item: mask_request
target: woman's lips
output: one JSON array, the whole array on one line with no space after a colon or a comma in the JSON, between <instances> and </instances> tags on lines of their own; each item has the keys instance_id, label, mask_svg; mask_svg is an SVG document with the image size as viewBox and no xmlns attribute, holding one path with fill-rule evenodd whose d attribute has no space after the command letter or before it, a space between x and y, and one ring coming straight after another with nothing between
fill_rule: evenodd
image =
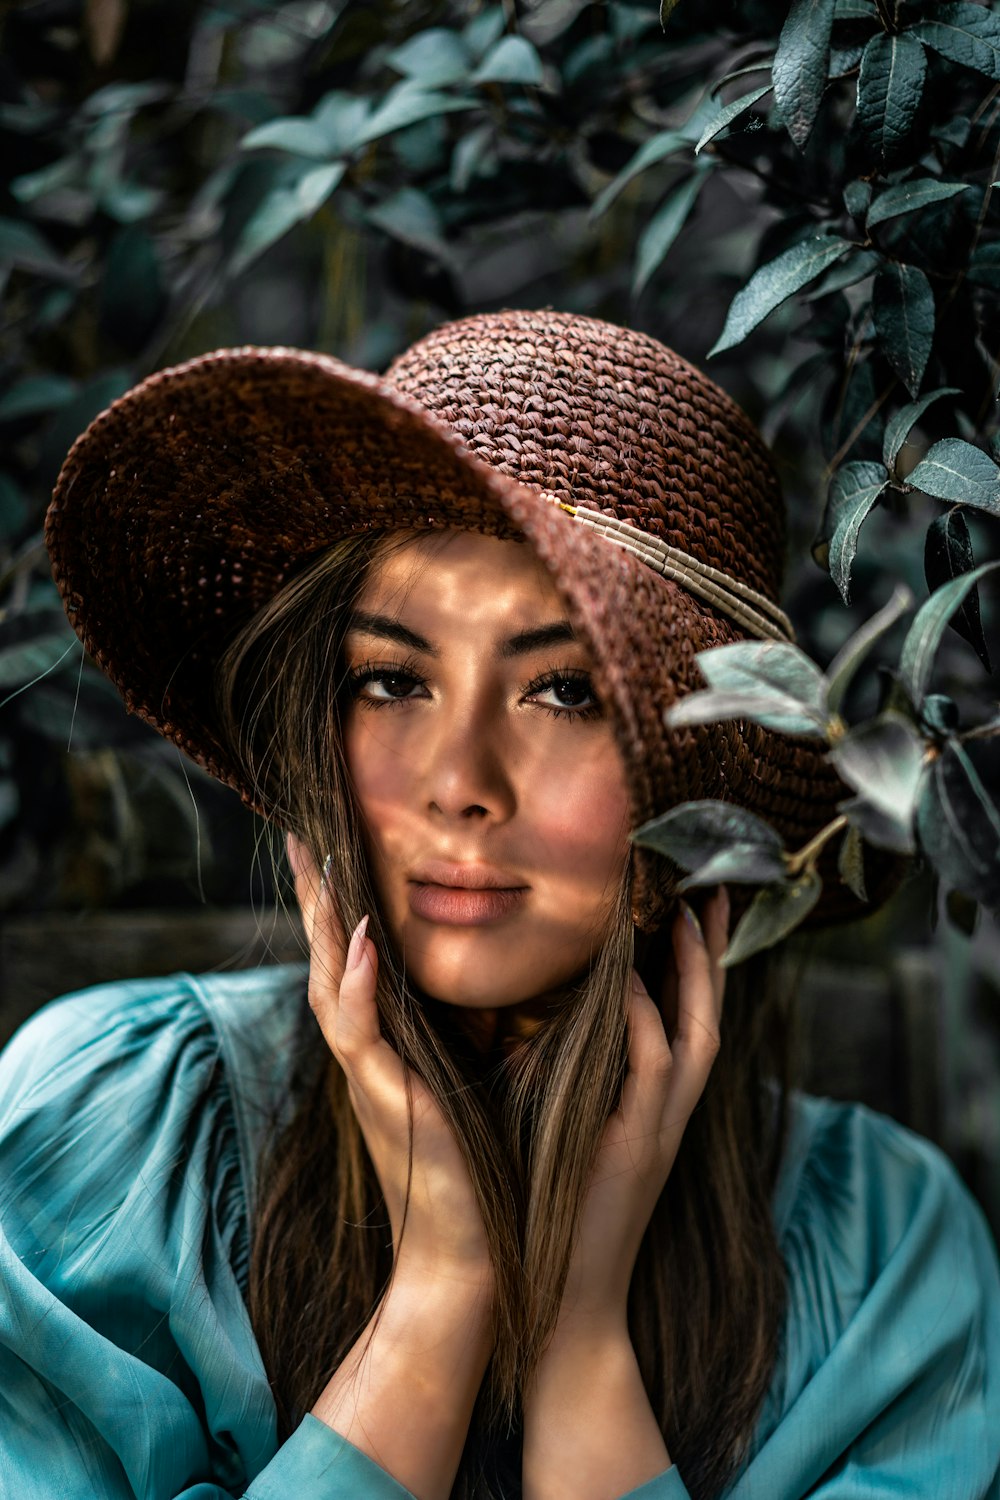
<instances>
[{"instance_id":1,"label":"woman's lips","mask_svg":"<svg viewBox=\"0 0 1000 1500\"><path fill-rule=\"evenodd\" d=\"M522 903L527 894L528 887L508 888L486 887L474 888L410 881L408 889L409 906L414 915L439 924L461 926L477 926L496 921L510 914Z\"/></svg>"}]
</instances>

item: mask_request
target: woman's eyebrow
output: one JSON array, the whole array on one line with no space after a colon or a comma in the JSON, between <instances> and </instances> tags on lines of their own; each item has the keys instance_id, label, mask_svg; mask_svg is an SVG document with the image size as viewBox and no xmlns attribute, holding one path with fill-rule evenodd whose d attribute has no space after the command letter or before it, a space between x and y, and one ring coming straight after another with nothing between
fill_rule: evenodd
<instances>
[{"instance_id":1,"label":"woman's eyebrow","mask_svg":"<svg viewBox=\"0 0 1000 1500\"><path fill-rule=\"evenodd\" d=\"M381 637L436 658L440 653L427 639L392 617L355 609L348 620L348 632L358 632ZM508 660L554 645L575 642L579 639L571 623L566 619L519 632L501 643L498 654L501 659Z\"/></svg>"}]
</instances>

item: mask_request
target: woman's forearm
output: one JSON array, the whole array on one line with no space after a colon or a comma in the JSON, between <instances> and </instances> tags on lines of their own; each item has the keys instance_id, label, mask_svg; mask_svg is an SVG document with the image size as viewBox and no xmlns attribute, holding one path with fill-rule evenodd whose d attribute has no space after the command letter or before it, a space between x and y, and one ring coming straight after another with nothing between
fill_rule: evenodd
<instances>
[{"instance_id":1,"label":"woman's forearm","mask_svg":"<svg viewBox=\"0 0 1000 1500\"><path fill-rule=\"evenodd\" d=\"M588 1327L559 1330L545 1353L524 1402L523 1500L611 1500L650 1480L671 1466L669 1456L646 1392L627 1328L609 1330Z\"/></svg>"},{"instance_id":2,"label":"woman's forearm","mask_svg":"<svg viewBox=\"0 0 1000 1500\"><path fill-rule=\"evenodd\" d=\"M379 1317L372 1320L321 1394L311 1412L375 1461L420 1500L447 1500L458 1468L473 1409L491 1352L491 1310L489 1292L441 1281L404 1281L397 1276L384 1300Z\"/></svg>"}]
</instances>

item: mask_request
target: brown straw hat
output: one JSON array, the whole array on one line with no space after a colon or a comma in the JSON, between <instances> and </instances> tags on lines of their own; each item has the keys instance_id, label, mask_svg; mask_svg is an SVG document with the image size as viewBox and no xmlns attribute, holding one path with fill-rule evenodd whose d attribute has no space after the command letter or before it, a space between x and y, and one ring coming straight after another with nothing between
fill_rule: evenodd
<instances>
[{"instance_id":1,"label":"brown straw hat","mask_svg":"<svg viewBox=\"0 0 1000 1500\"><path fill-rule=\"evenodd\" d=\"M785 546L782 500L766 447L740 408L707 377L650 336L574 313L508 310L464 318L437 328L402 354L382 378L322 355L281 348L223 349L147 378L98 417L72 447L58 480L45 525L53 569L67 612L84 645L136 713L257 807L217 730L212 669L231 634L307 561L344 534L371 529L453 527L526 538L550 573L595 662L597 684L611 713L630 785L633 827L682 801L719 797L751 808L798 848L833 818L848 792L824 757L822 741L784 736L744 721L668 730L663 712L680 696L703 685L695 653L757 634L786 638L789 628L777 605ZM644 931L662 924L677 874L659 855L636 848L635 920ZM862 909L833 873L812 922L859 915Z\"/></svg>"}]
</instances>

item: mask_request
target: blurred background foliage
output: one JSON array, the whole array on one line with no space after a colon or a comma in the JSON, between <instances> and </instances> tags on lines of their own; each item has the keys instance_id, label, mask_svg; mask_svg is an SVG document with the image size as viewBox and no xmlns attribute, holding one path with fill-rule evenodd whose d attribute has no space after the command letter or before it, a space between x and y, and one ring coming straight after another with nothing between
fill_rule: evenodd
<instances>
[{"instance_id":1,"label":"blurred background foliage","mask_svg":"<svg viewBox=\"0 0 1000 1500\"><path fill-rule=\"evenodd\" d=\"M786 602L804 651L822 668L902 584L919 604L943 584L998 556L1000 485L997 391L1000 323L1000 19L991 5L907 0L686 1L446 0L21 0L0 19L0 306L0 910L12 914L268 902L273 893L265 860L247 882L261 830L234 798L126 712L70 633L49 576L40 530L50 487L72 439L111 400L151 371L221 345L278 343L324 350L374 370L436 323L477 309L551 305L642 328L706 367L748 409L774 448L790 506ZM987 575L954 612L910 718L932 760L959 769L956 798L919 822L915 783L907 816L919 825L908 882L887 912L854 930L852 957L926 946L978 1015L994 1016L1000 945L988 910L1000 903L1000 744L996 730L997 584ZM854 724L899 706L897 661L911 618L901 618L880 638L845 701ZM973 1050L988 1080L1000 1073L996 1021L979 1021ZM1000 1112L980 1104L976 1139L1000 1161Z\"/></svg>"}]
</instances>

